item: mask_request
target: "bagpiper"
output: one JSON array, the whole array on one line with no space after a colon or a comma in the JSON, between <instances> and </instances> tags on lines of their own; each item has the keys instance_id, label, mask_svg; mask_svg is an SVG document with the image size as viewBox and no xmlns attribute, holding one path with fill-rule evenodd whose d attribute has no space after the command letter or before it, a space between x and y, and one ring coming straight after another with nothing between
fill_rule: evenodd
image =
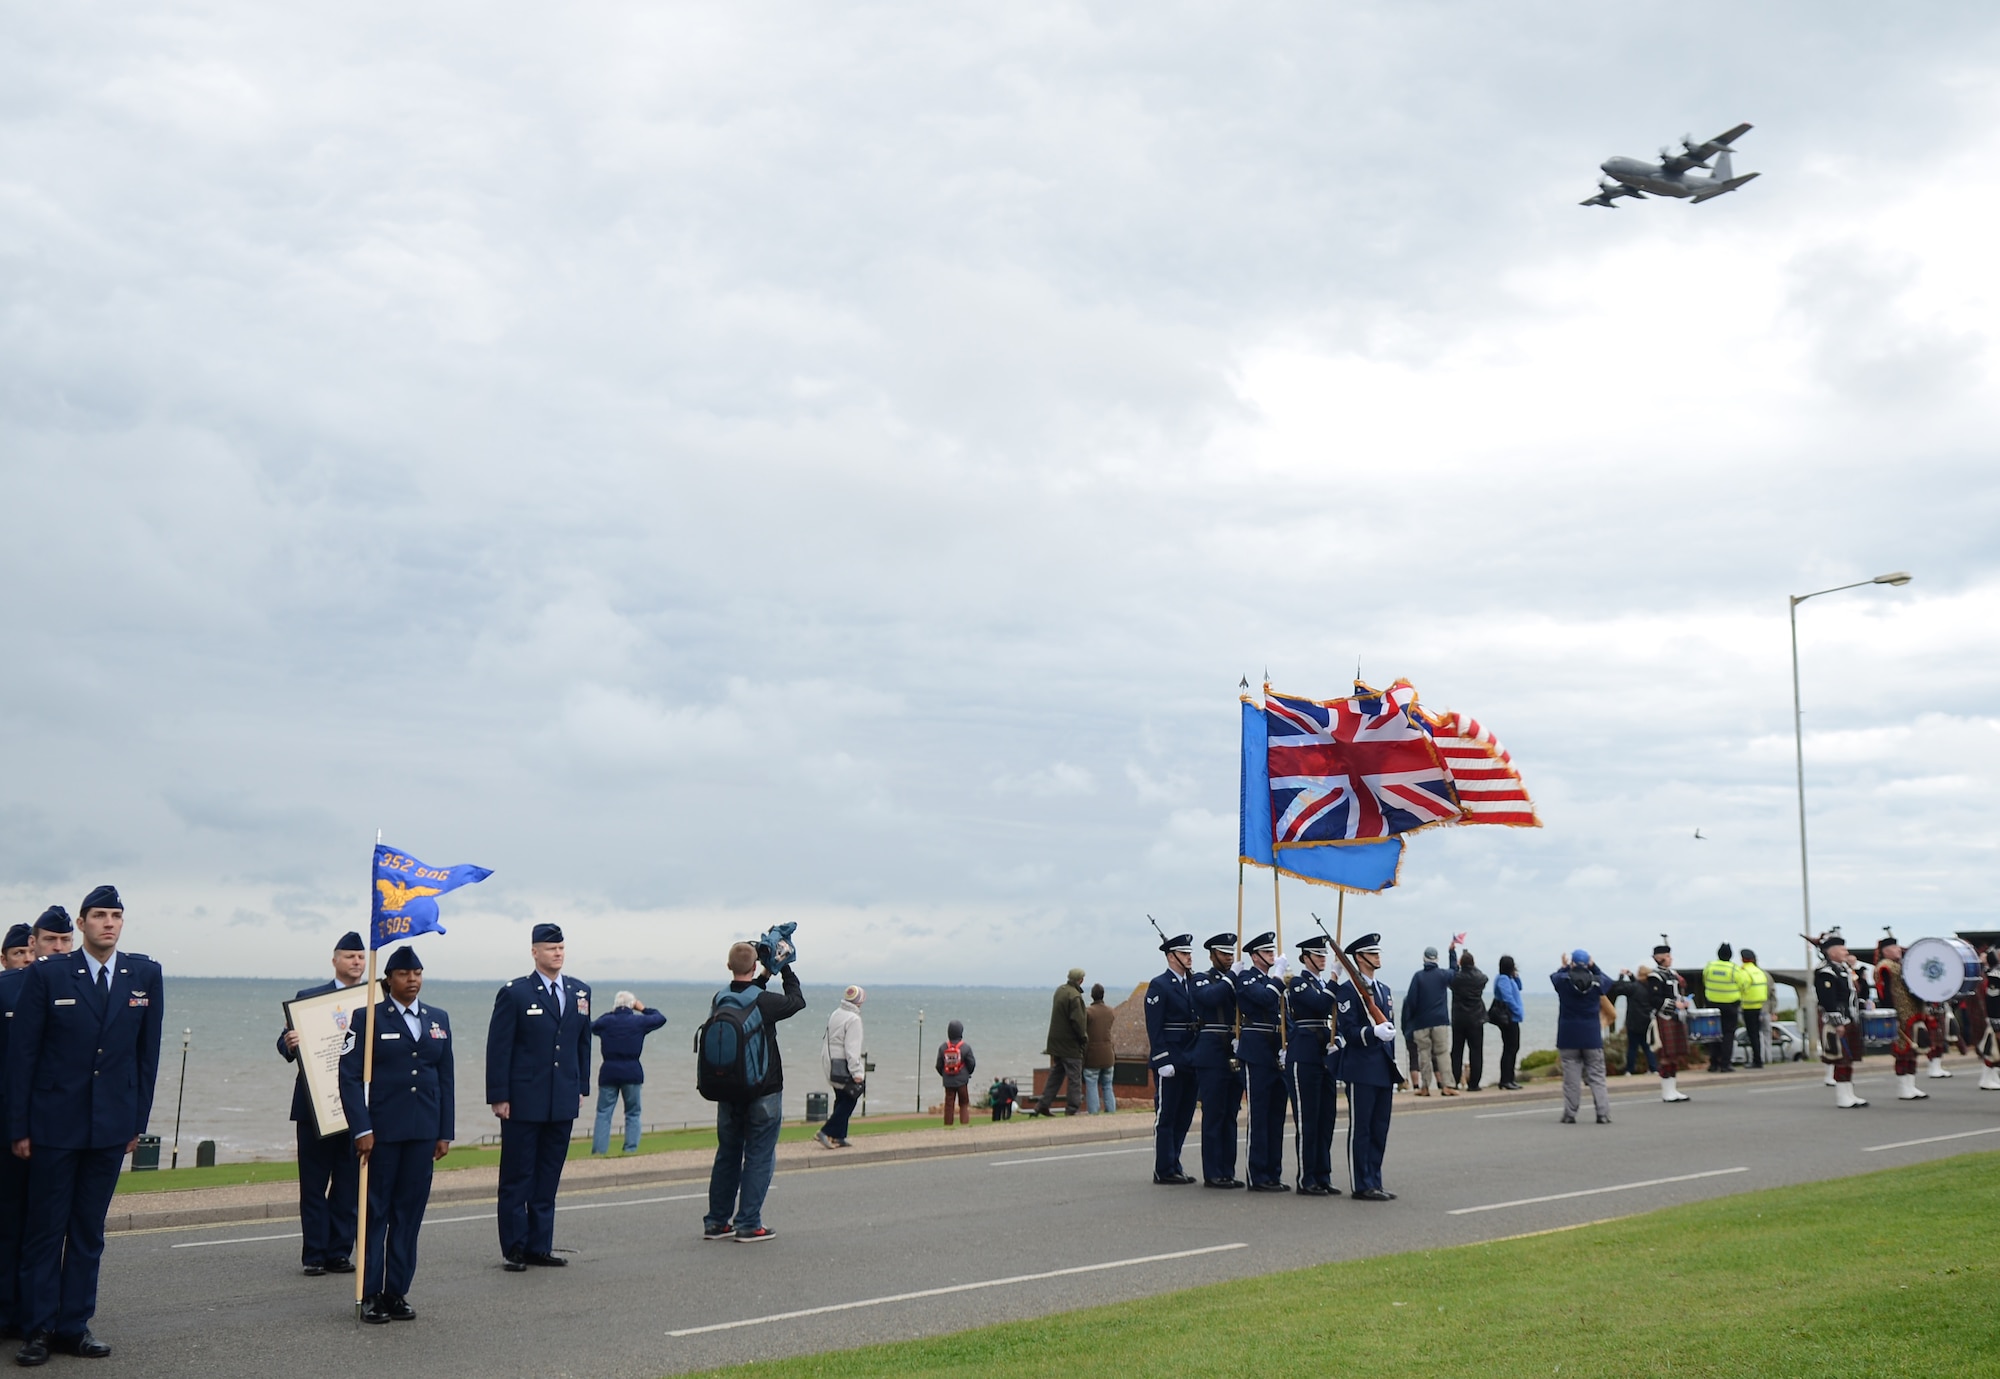
<instances>
[{"instance_id":1,"label":"bagpiper","mask_svg":"<svg viewBox=\"0 0 2000 1379\"><path fill-rule=\"evenodd\" d=\"M1902 972L1903 947L1888 931L1875 948L1874 976L1879 1000L1896 1011L1896 1035L1891 1047L1898 1086L1897 1100L1927 1099L1929 1094L1916 1088L1918 1028L1923 1030L1930 1078L1951 1077L1940 1060L1945 1046L1939 1009L1918 999L1909 989Z\"/></svg>"},{"instance_id":2,"label":"bagpiper","mask_svg":"<svg viewBox=\"0 0 2000 1379\"><path fill-rule=\"evenodd\" d=\"M1689 1102L1689 1096L1677 1090L1677 1074L1688 1060L1690 1048L1686 1021L1689 1004L1685 982L1675 970L1670 942L1662 934L1662 942L1652 950L1654 972L1645 979L1648 998L1654 1010L1650 1030L1657 1060L1662 1102Z\"/></svg>"},{"instance_id":3,"label":"bagpiper","mask_svg":"<svg viewBox=\"0 0 2000 1379\"><path fill-rule=\"evenodd\" d=\"M1977 1031L1976 1047L1983 1064L1981 1079L1978 1085L1980 1090L2000 1090L2000 944L1986 950L1983 980L1978 995L1979 1011L1984 1017L1984 1026Z\"/></svg>"},{"instance_id":4,"label":"bagpiper","mask_svg":"<svg viewBox=\"0 0 2000 1379\"><path fill-rule=\"evenodd\" d=\"M1836 1093L1835 1106L1845 1109L1869 1104L1852 1090L1853 1066L1862 1059L1864 1049L1862 1011L1865 986L1856 963L1837 927L1811 941L1823 957L1813 974L1814 993L1818 1008L1820 1057L1829 1067Z\"/></svg>"}]
</instances>

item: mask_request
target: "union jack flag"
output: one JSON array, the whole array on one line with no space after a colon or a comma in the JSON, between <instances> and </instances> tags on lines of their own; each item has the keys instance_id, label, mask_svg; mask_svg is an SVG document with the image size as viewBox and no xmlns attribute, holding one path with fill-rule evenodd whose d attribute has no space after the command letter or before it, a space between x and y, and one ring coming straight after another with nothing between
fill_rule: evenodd
<instances>
[{"instance_id":1,"label":"union jack flag","mask_svg":"<svg viewBox=\"0 0 2000 1379\"><path fill-rule=\"evenodd\" d=\"M1464 823L1536 827L1542 826L1511 757L1493 735L1469 715L1455 712L1436 714L1418 708L1417 714L1430 732L1459 797Z\"/></svg>"},{"instance_id":2,"label":"union jack flag","mask_svg":"<svg viewBox=\"0 0 2000 1379\"><path fill-rule=\"evenodd\" d=\"M1460 803L1431 734L1415 713L1416 691L1407 681L1399 681L1384 693L1357 682L1355 695L1347 699L1316 701L1265 691L1265 707L1269 726L1268 767L1275 845L1281 847L1384 838L1461 819Z\"/></svg>"}]
</instances>

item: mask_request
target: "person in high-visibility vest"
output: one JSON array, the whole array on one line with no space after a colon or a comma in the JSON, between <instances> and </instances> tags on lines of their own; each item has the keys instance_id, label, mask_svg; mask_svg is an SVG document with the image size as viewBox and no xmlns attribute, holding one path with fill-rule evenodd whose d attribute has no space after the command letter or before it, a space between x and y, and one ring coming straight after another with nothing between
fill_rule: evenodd
<instances>
[{"instance_id":1,"label":"person in high-visibility vest","mask_svg":"<svg viewBox=\"0 0 2000 1379\"><path fill-rule=\"evenodd\" d=\"M1764 1064L1765 1014L1770 995L1770 977L1757 965L1755 951L1745 948L1742 952L1740 966L1740 997L1742 1024L1748 1038L1752 1068L1762 1068Z\"/></svg>"},{"instance_id":2,"label":"person in high-visibility vest","mask_svg":"<svg viewBox=\"0 0 2000 1379\"><path fill-rule=\"evenodd\" d=\"M1721 1023L1721 1038L1710 1046L1710 1073L1733 1071L1733 1050L1741 1007L1741 969L1734 960L1732 946L1726 942L1719 945L1716 958L1705 965L1703 972L1704 997L1706 1005L1719 1011Z\"/></svg>"}]
</instances>

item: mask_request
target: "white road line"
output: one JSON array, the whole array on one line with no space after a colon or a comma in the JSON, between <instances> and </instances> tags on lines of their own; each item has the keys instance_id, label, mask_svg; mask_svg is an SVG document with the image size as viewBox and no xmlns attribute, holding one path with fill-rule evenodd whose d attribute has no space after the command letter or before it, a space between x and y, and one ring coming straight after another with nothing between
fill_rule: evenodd
<instances>
[{"instance_id":1,"label":"white road line","mask_svg":"<svg viewBox=\"0 0 2000 1379\"><path fill-rule=\"evenodd\" d=\"M1878 1152L1991 1134L2000 1133L2000 1127L1990 1128L1911 1140L1863 1148L1860 1152Z\"/></svg>"},{"instance_id":2,"label":"white road line","mask_svg":"<svg viewBox=\"0 0 2000 1379\"><path fill-rule=\"evenodd\" d=\"M1247 1241L1226 1244L963 1284L939 1287L734 1321L667 1331L666 1336L678 1338L901 1302L1186 1258L1247 1248Z\"/></svg>"},{"instance_id":3,"label":"white road line","mask_svg":"<svg viewBox=\"0 0 2000 1379\"><path fill-rule=\"evenodd\" d=\"M1455 1216L1509 1208L1693 1180L1736 1174L1749 1171L1747 1166L1660 1178L1596 1188L1534 1197L1453 1210L1446 1214Z\"/></svg>"},{"instance_id":4,"label":"white road line","mask_svg":"<svg viewBox=\"0 0 2000 1379\"><path fill-rule=\"evenodd\" d=\"M1153 1145L1115 1150L1067 1154L1016 1160L992 1161L989 1166L994 1167L1015 1166L1139 1153L1153 1153Z\"/></svg>"},{"instance_id":5,"label":"white road line","mask_svg":"<svg viewBox=\"0 0 2000 1379\"><path fill-rule=\"evenodd\" d=\"M687 1194L606 1202L581 1203L556 1206L558 1212L635 1206L704 1199L708 1195L704 1192ZM302 1238L302 1231L282 1234L176 1243L169 1247L174 1249L206 1247ZM494 1220L498 1213L486 1213L477 1215L442 1218L425 1218L425 1226Z\"/></svg>"}]
</instances>

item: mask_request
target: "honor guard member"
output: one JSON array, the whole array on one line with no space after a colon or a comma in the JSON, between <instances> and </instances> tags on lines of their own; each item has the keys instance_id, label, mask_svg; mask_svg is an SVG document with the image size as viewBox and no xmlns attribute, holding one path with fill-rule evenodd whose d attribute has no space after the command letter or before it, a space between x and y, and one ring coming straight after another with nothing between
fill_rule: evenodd
<instances>
[{"instance_id":1,"label":"honor guard member","mask_svg":"<svg viewBox=\"0 0 2000 1379\"><path fill-rule=\"evenodd\" d=\"M1163 1185L1188 1185L1195 1180L1182 1168L1181 1151L1193 1118L1197 1095L1196 1076L1192 1061L1197 1026L1190 988L1192 934L1164 938L1159 948L1167 956L1168 970L1153 979L1147 990L1145 1010L1150 1051L1149 1062L1155 1078L1155 1163L1153 1182Z\"/></svg>"},{"instance_id":2,"label":"honor guard member","mask_svg":"<svg viewBox=\"0 0 2000 1379\"><path fill-rule=\"evenodd\" d=\"M310 1276L353 1273L351 1257L355 1235L358 1191L358 1164L348 1130L321 1137L302 1067L296 1076L290 1118L295 1123L300 1199L303 1274ZM366 952L358 932L348 932L336 943L332 957L333 978L297 992L295 999L305 999L360 985L365 970ZM298 1032L288 1027L278 1036L277 1051L287 1062L298 1062Z\"/></svg>"},{"instance_id":3,"label":"honor guard member","mask_svg":"<svg viewBox=\"0 0 2000 1379\"><path fill-rule=\"evenodd\" d=\"M16 970L26 967L33 959L31 946L32 940L32 927L26 923L17 923L10 927L0 945L0 970Z\"/></svg>"},{"instance_id":4,"label":"honor guard member","mask_svg":"<svg viewBox=\"0 0 2000 1379\"><path fill-rule=\"evenodd\" d=\"M1276 934L1268 932L1254 936L1245 945L1247 962L1236 974L1236 994L1241 1023L1236 1051L1248 1089L1249 1118L1248 1187L1251 1192L1290 1192L1290 1187L1282 1181L1282 1144L1289 1096L1282 1063L1283 982L1289 967L1287 959L1275 958Z\"/></svg>"},{"instance_id":5,"label":"honor guard member","mask_svg":"<svg viewBox=\"0 0 2000 1379\"><path fill-rule=\"evenodd\" d=\"M561 1268L568 1262L553 1252L554 1204L574 1124L589 1090L591 1048L590 986L561 974L565 952L563 931L556 924L535 924L530 940L535 971L500 988L488 1031L486 1062L487 1100L501 1123L501 1156L498 1191L498 1233L506 1270L519 1273L531 1265Z\"/></svg>"},{"instance_id":6,"label":"honor guard member","mask_svg":"<svg viewBox=\"0 0 2000 1379\"><path fill-rule=\"evenodd\" d=\"M1690 1049L1687 1028L1687 1012L1690 1006L1685 982L1674 969L1671 947L1664 938L1653 950L1653 972L1645 980L1647 996L1654 1010L1651 1032L1656 1055L1663 1103L1686 1102L1692 1098L1677 1089L1677 1074L1689 1061Z\"/></svg>"},{"instance_id":7,"label":"honor guard member","mask_svg":"<svg viewBox=\"0 0 2000 1379\"><path fill-rule=\"evenodd\" d=\"M1361 1201L1388 1201L1397 1195L1382 1189L1382 1175L1394 1090L1398 1081L1395 1059L1395 1028L1387 1013L1393 1008L1390 988L1374 976L1380 965L1380 934L1366 934L1343 949L1361 976L1373 1001L1372 1011L1354 981L1344 981L1334 990L1338 1049L1335 1055L1338 1079L1346 1084L1349 1103L1348 1155L1351 1197Z\"/></svg>"},{"instance_id":8,"label":"honor guard member","mask_svg":"<svg viewBox=\"0 0 2000 1379\"><path fill-rule=\"evenodd\" d=\"M1234 1176L1238 1117L1244 1084L1234 1062L1235 983L1231 969L1237 936L1228 932L1212 936L1205 945L1212 967L1190 977L1190 992L1199 1025L1193 1057L1203 1125L1201 1140L1204 1187L1227 1189L1241 1188L1245 1184Z\"/></svg>"},{"instance_id":9,"label":"honor guard member","mask_svg":"<svg viewBox=\"0 0 2000 1379\"><path fill-rule=\"evenodd\" d=\"M1323 979L1330 939L1320 933L1298 944L1300 969L1287 983L1287 1071L1294 1106L1298 1193L1303 1196L1330 1196L1340 1194L1332 1182L1331 1146L1336 1126L1337 1089L1328 1061L1333 1048L1334 995Z\"/></svg>"},{"instance_id":10,"label":"honor guard member","mask_svg":"<svg viewBox=\"0 0 2000 1379\"><path fill-rule=\"evenodd\" d=\"M1836 1106L1845 1109L1869 1104L1852 1090L1853 1067L1864 1055L1864 1031L1862 1012L1864 986L1857 967L1837 927L1812 941L1823 957L1813 974L1813 986L1818 1009L1820 1058L1828 1065L1836 1092Z\"/></svg>"},{"instance_id":11,"label":"honor guard member","mask_svg":"<svg viewBox=\"0 0 2000 1379\"><path fill-rule=\"evenodd\" d=\"M455 1134L455 1076L450 1021L445 1010L420 1002L424 966L407 944L390 956L385 968L386 996L370 1010L356 1012L340 1061L340 1088L354 1150L369 1172L363 1270L364 1323L377 1324L416 1318L406 1296L415 1275L419 1231L429 1199L435 1162L447 1154ZM374 1040L372 1078L364 1088L364 1063L369 1039Z\"/></svg>"},{"instance_id":12,"label":"honor guard member","mask_svg":"<svg viewBox=\"0 0 2000 1379\"><path fill-rule=\"evenodd\" d=\"M106 885L91 890L79 907L82 952L51 956L28 967L9 1026L7 1116L13 1156L28 1162L28 1206L23 1235L18 1320L25 1340L15 1359L25 1367L44 1364L52 1349L93 1359L110 1355L110 1347L91 1334L108 1209L123 1160L147 1128L156 1083L164 1008L161 967L146 956L117 950L125 914L116 888Z\"/></svg>"},{"instance_id":13,"label":"honor guard member","mask_svg":"<svg viewBox=\"0 0 2000 1379\"><path fill-rule=\"evenodd\" d=\"M29 1164L10 1153L0 1153L0 1334L21 1337L23 1318L19 1315L21 1246L27 1203ZM6 1075L12 1019L26 980L25 966L33 961L31 925L23 923L15 925L6 937L7 967L0 971L0 1124L6 1123ZM70 925L69 915L58 905L44 912L45 919L57 916L66 928ZM19 965L12 961L18 947L23 960Z\"/></svg>"},{"instance_id":14,"label":"honor guard member","mask_svg":"<svg viewBox=\"0 0 2000 1379\"><path fill-rule=\"evenodd\" d=\"M48 907L35 923L31 938L31 959L36 963L50 956L66 954L72 951L75 939L74 927L70 916L60 905Z\"/></svg>"}]
</instances>

